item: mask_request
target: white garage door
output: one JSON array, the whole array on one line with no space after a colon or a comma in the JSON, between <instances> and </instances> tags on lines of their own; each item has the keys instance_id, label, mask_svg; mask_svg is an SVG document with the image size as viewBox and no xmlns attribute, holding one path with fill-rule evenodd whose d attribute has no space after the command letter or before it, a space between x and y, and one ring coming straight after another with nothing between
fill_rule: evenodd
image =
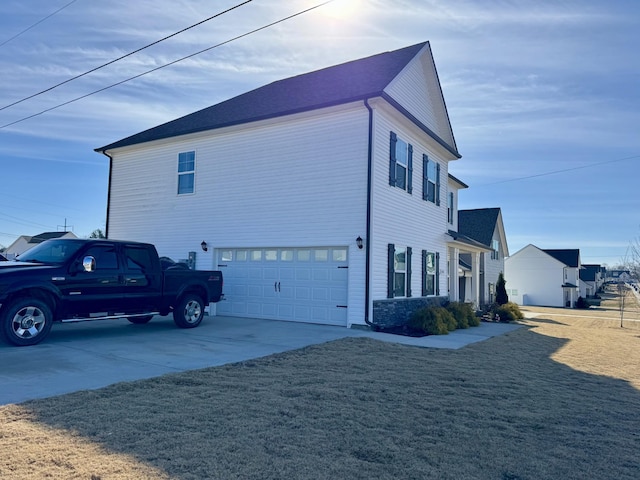
<instances>
[{"instance_id":1,"label":"white garage door","mask_svg":"<svg viewBox=\"0 0 640 480\"><path fill-rule=\"evenodd\" d=\"M306 322L347 326L347 311L348 251L346 247L330 247L326 248L274 248L252 249L223 249L218 251L218 267L223 272L225 299L217 304L217 314L224 315Z\"/></svg>"}]
</instances>

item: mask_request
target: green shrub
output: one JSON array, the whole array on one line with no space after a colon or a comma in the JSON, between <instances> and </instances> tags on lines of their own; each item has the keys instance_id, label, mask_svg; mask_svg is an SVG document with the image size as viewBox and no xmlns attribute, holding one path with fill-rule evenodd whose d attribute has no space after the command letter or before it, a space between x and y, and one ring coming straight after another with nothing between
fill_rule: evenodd
<instances>
[{"instance_id":1,"label":"green shrub","mask_svg":"<svg viewBox=\"0 0 640 480\"><path fill-rule=\"evenodd\" d=\"M456 319L453 314L443 307L437 307L437 314L441 316L449 331L455 331L458 327L458 323Z\"/></svg>"},{"instance_id":2,"label":"green shrub","mask_svg":"<svg viewBox=\"0 0 640 480\"><path fill-rule=\"evenodd\" d=\"M589 307L589 303L581 296L579 296L576 302L575 307L575 308L580 309L588 309Z\"/></svg>"},{"instance_id":3,"label":"green shrub","mask_svg":"<svg viewBox=\"0 0 640 480\"><path fill-rule=\"evenodd\" d=\"M457 328L464 329L468 328L471 324L472 326L476 320L475 312L471 304L460 302L451 302L445 307L455 318L457 322ZM477 319L477 323L476 325L480 323L479 319Z\"/></svg>"},{"instance_id":4,"label":"green shrub","mask_svg":"<svg viewBox=\"0 0 640 480\"><path fill-rule=\"evenodd\" d=\"M456 324L454 317L442 307L429 306L421 309L415 312L410 319L409 326L416 329L421 330L430 335L439 335L448 334L451 321Z\"/></svg>"},{"instance_id":5,"label":"green shrub","mask_svg":"<svg viewBox=\"0 0 640 480\"><path fill-rule=\"evenodd\" d=\"M508 295L506 291L506 282L503 273L500 273L497 280L496 287L496 302L500 305L508 304L509 300Z\"/></svg>"},{"instance_id":6,"label":"green shrub","mask_svg":"<svg viewBox=\"0 0 640 480\"><path fill-rule=\"evenodd\" d=\"M500 318L500 322L507 322L525 318L520 309L518 305L512 302L509 302L503 305L498 305L493 308L491 312L495 317L496 313Z\"/></svg>"}]
</instances>

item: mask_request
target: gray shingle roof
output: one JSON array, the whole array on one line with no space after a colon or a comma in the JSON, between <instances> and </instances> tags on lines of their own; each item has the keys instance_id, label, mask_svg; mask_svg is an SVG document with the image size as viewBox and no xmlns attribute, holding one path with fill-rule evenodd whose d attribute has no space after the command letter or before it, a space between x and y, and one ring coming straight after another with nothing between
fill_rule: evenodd
<instances>
[{"instance_id":1,"label":"gray shingle roof","mask_svg":"<svg viewBox=\"0 0 640 480\"><path fill-rule=\"evenodd\" d=\"M500 211L500 208L488 208L484 209L460 210L458 213L458 232L477 241L486 246L491 247L494 232Z\"/></svg>"},{"instance_id":2,"label":"gray shingle roof","mask_svg":"<svg viewBox=\"0 0 640 480\"><path fill-rule=\"evenodd\" d=\"M415 45L354 61L274 82L223 102L99 148L94 149L98 152L125 146L256 121L365 99L382 95L384 89L423 48L429 42L424 42ZM454 144L448 148L456 153Z\"/></svg>"}]
</instances>

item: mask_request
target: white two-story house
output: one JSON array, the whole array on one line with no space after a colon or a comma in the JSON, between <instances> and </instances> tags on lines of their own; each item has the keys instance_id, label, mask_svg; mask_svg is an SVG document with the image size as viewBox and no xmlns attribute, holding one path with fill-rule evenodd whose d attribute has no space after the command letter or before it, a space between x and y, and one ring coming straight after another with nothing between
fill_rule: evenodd
<instances>
[{"instance_id":1,"label":"white two-story house","mask_svg":"<svg viewBox=\"0 0 640 480\"><path fill-rule=\"evenodd\" d=\"M533 245L528 245L505 260L505 273L507 294L510 300L520 305L529 305L563 307L574 308L579 296L585 296L586 292L580 292L580 276L581 265L579 249L541 249Z\"/></svg>"},{"instance_id":2,"label":"white two-story house","mask_svg":"<svg viewBox=\"0 0 640 480\"><path fill-rule=\"evenodd\" d=\"M213 314L344 325L368 324L386 326L405 322L411 312L422 305L449 297L448 247L449 243L448 163L459 158L429 42L419 44L278 81L95 150L110 158L107 222L107 237L153 242L161 255L190 260L197 268L223 270L225 300L211 307Z\"/></svg>"}]
</instances>

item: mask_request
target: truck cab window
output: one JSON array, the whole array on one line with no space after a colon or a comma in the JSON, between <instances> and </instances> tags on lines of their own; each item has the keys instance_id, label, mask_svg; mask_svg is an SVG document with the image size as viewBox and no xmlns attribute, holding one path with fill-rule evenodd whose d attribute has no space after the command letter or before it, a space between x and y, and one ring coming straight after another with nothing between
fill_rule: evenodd
<instances>
[{"instance_id":1,"label":"truck cab window","mask_svg":"<svg viewBox=\"0 0 640 480\"><path fill-rule=\"evenodd\" d=\"M144 248L130 246L126 246L124 250L127 263L127 268L130 270L146 273L152 270L152 260L148 250Z\"/></svg>"},{"instance_id":2,"label":"truck cab window","mask_svg":"<svg viewBox=\"0 0 640 480\"><path fill-rule=\"evenodd\" d=\"M114 245L96 245L91 247L85 252L84 256L91 256L95 258L95 267L97 271L108 270L118 270L118 263L116 251Z\"/></svg>"}]
</instances>

